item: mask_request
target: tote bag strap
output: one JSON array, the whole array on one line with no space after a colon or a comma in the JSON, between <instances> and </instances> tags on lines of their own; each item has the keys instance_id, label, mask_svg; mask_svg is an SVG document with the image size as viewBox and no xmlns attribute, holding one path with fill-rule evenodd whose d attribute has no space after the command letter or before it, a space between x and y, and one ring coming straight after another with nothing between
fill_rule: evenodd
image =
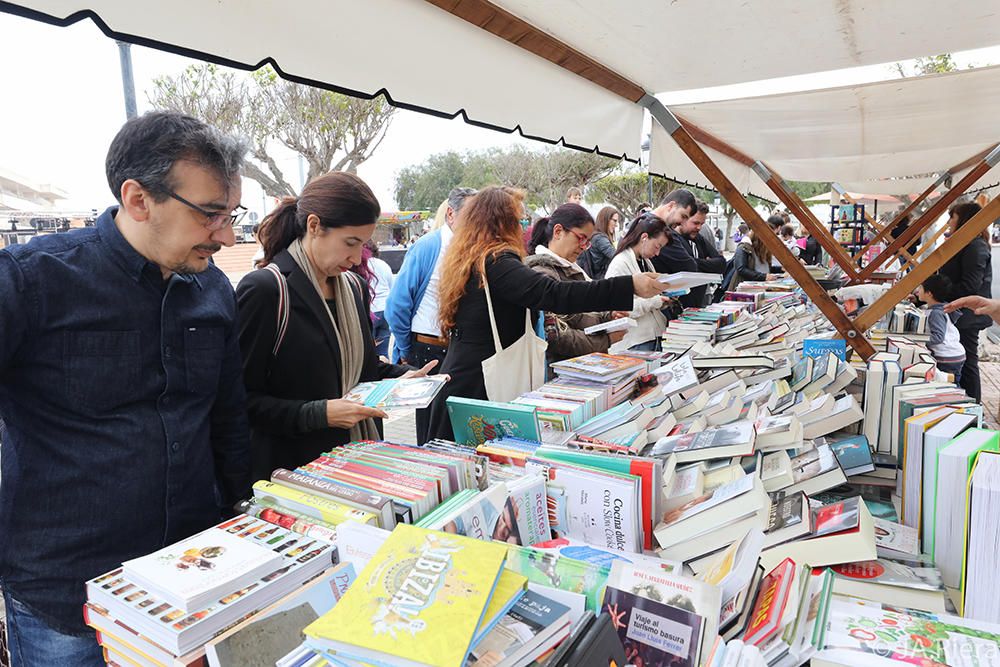
<instances>
[{"instance_id":1,"label":"tote bag strap","mask_svg":"<svg viewBox=\"0 0 1000 667\"><path fill-rule=\"evenodd\" d=\"M274 275L278 285L277 323L275 339L272 351L272 357L276 357L285 336L288 327L290 310L287 280L276 265L272 263L262 267Z\"/></svg>"},{"instance_id":2,"label":"tote bag strap","mask_svg":"<svg viewBox=\"0 0 1000 667\"><path fill-rule=\"evenodd\" d=\"M498 352L503 349L498 332L492 303L491 292L489 288L488 281L484 275L483 279L484 289L486 296L491 328L495 346L495 351ZM530 311L525 308L525 333L534 333L530 319Z\"/></svg>"}]
</instances>

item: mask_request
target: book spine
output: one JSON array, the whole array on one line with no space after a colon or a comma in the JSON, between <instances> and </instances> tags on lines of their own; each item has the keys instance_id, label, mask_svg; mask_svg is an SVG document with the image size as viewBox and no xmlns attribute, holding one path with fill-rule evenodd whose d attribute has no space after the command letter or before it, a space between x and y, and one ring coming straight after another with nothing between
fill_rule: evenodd
<instances>
[{"instance_id":1,"label":"book spine","mask_svg":"<svg viewBox=\"0 0 1000 667\"><path fill-rule=\"evenodd\" d=\"M339 470L376 478L406 490L410 493L416 493L424 495L435 490L436 483L426 480L420 480L410 476L376 467L367 462L355 462L342 458L320 457L313 464L334 470Z\"/></svg>"},{"instance_id":2,"label":"book spine","mask_svg":"<svg viewBox=\"0 0 1000 667\"><path fill-rule=\"evenodd\" d=\"M353 520L363 523L376 523L376 515L370 512L355 509L325 498L291 488L265 481L259 481L253 485L254 497L263 499L269 496L275 497L279 505L290 504L290 509L301 511L306 514L335 525L348 520Z\"/></svg>"},{"instance_id":3,"label":"book spine","mask_svg":"<svg viewBox=\"0 0 1000 667\"><path fill-rule=\"evenodd\" d=\"M381 518L380 527L391 530L394 523L390 500L382 496L369 493L336 483L330 480L308 474L279 468L274 471L271 476L271 481L288 487L331 498L360 510L376 513Z\"/></svg>"}]
</instances>

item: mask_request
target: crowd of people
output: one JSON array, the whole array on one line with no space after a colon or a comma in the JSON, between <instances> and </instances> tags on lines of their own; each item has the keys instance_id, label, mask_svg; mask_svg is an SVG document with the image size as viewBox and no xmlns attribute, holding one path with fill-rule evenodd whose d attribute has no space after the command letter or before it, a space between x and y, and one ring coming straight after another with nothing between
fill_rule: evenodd
<instances>
[{"instance_id":1,"label":"crowd of people","mask_svg":"<svg viewBox=\"0 0 1000 667\"><path fill-rule=\"evenodd\" d=\"M0 413L5 418L0 499L0 572L14 665L103 664L101 650L81 617L85 580L213 525L277 467L292 469L345 442L380 437L383 412L342 398L358 382L445 372L451 378L429 409L417 412L417 440L452 437L447 397L488 398L483 362L516 341L542 333L549 362L616 346L655 351L667 321L684 307L704 305L713 298L704 288L666 299L658 274L682 271L727 272L715 233L703 233L708 207L687 190L675 190L628 222L611 206L592 217L574 190L548 217L536 221L525 244L525 194L509 187L454 188L440 207L440 225L414 242L395 278L371 241L381 207L368 185L356 175L336 171L316 178L266 216L258 231L264 257L234 290L210 257L235 241L232 225L242 217L240 174L246 146L193 118L156 111L128 121L115 136L106 159L106 177L116 201L90 228L46 236L0 251ZM750 231L738 242L731 282L774 278L770 252ZM982 252L971 245L942 271L962 295L983 294ZM587 334L584 328L627 315L637 323L623 332ZM967 346L963 382L972 374ZM955 212L958 226L969 217L964 209ZM972 338L958 322L962 345Z\"/></svg>"}]
</instances>

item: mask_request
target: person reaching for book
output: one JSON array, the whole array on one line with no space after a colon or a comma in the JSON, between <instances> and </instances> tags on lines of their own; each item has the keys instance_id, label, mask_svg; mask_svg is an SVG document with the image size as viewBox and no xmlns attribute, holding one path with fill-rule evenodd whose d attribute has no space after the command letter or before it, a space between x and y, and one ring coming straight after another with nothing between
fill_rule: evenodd
<instances>
[{"instance_id":1,"label":"person reaching for book","mask_svg":"<svg viewBox=\"0 0 1000 667\"><path fill-rule=\"evenodd\" d=\"M380 420L387 416L382 411L341 398L359 383L394 377L424 375L438 363L434 360L420 369L383 362L378 357L369 321L371 292L350 268L360 263L363 244L371 238L381 207L369 187L357 176L344 172L330 172L306 184L299 198L287 197L264 219L259 234L265 252L264 267L245 276L236 287L244 377L252 439L252 470L255 479L267 479L275 468L295 469L333 447L357 440L380 439Z\"/></svg>"},{"instance_id":2,"label":"person reaching for book","mask_svg":"<svg viewBox=\"0 0 1000 667\"><path fill-rule=\"evenodd\" d=\"M734 275L728 289L733 290L743 281L771 281L777 279L781 274L771 273L772 255L757 232L753 230L738 243L733 259L734 265Z\"/></svg>"},{"instance_id":3,"label":"person reaching for book","mask_svg":"<svg viewBox=\"0 0 1000 667\"><path fill-rule=\"evenodd\" d=\"M595 229L595 223L589 212L578 204L567 203L559 206L550 217L540 219L534 225L529 247L533 254L525 258L525 265L540 273L558 281L587 281L591 279L580 266L575 263L581 252L588 248ZM624 337L623 331L609 333L603 332L588 335L584 330L588 327L614 320L614 312L607 311L569 314L544 313L545 336L548 346L546 353L548 364L594 352L608 352L609 346Z\"/></svg>"},{"instance_id":4,"label":"person reaching for book","mask_svg":"<svg viewBox=\"0 0 1000 667\"><path fill-rule=\"evenodd\" d=\"M639 216L633 221L619 243L617 251L608 268L607 277L634 275L639 275L652 270L651 258L658 256L663 246L671 242L666 225L662 219L650 213ZM636 320L637 326L627 331L624 337L624 345L633 350L656 350L660 348L660 339L667 323L667 316L661 311L671 301L660 294L650 296L638 295L634 298L630 315Z\"/></svg>"},{"instance_id":5,"label":"person reaching for book","mask_svg":"<svg viewBox=\"0 0 1000 667\"><path fill-rule=\"evenodd\" d=\"M452 439L453 435L446 400L451 396L488 400L483 362L501 351L495 344L485 288L489 288L497 334L502 348L507 349L526 334L525 321L526 309L536 309L558 313L572 313L599 310L623 310L630 306L634 294L647 298L661 292L662 286L655 274L644 273L594 281L579 280L559 281L528 268L523 261L525 251L520 223L523 211L523 192L512 188L493 186L481 191L465 202L456 225L454 242L448 248L442 269L440 300L441 328L450 334L449 348L440 372L450 374L451 380L439 393L430 407L430 437ZM510 368L510 374L518 374L522 369Z\"/></svg>"},{"instance_id":6,"label":"person reaching for book","mask_svg":"<svg viewBox=\"0 0 1000 667\"><path fill-rule=\"evenodd\" d=\"M960 298L951 301L944 306L944 313L951 313L963 309L967 309L973 311L975 315L988 315L996 324L1000 325L1000 300L974 295Z\"/></svg>"}]
</instances>

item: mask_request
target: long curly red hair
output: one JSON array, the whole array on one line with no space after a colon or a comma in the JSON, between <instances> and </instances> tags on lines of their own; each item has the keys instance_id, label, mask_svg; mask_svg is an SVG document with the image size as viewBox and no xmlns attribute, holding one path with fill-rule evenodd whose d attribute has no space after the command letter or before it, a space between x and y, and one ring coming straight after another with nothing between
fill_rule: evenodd
<instances>
[{"instance_id":1,"label":"long curly red hair","mask_svg":"<svg viewBox=\"0 0 1000 667\"><path fill-rule=\"evenodd\" d=\"M468 282L474 271L478 273L481 287L486 260L506 251L516 252L522 258L526 254L520 220L524 211L524 192L510 187L491 186L482 190L464 203L454 227L454 237L450 243L441 270L439 301L439 319L443 333L454 328L459 301L465 293Z\"/></svg>"}]
</instances>

